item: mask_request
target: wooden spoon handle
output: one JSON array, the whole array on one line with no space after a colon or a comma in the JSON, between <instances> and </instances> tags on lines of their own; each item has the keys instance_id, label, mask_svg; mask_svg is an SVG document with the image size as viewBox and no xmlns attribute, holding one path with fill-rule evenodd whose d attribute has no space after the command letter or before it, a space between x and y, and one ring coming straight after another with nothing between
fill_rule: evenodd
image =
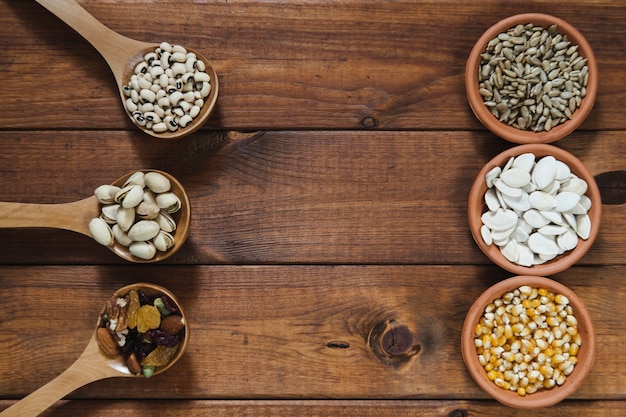
<instances>
[{"instance_id":1,"label":"wooden spoon handle","mask_svg":"<svg viewBox=\"0 0 626 417\"><path fill-rule=\"evenodd\" d=\"M81 355L73 364L57 377L0 413L1 417L11 417L36 416L70 393L79 388L92 382L103 379L116 376L128 376L121 373L117 370L108 366L103 359L96 341L93 337Z\"/></svg>"},{"instance_id":2,"label":"wooden spoon handle","mask_svg":"<svg viewBox=\"0 0 626 417\"><path fill-rule=\"evenodd\" d=\"M81 35L90 43L94 46L107 62L113 73L119 87L121 87L123 83L122 77L129 60L137 51L142 50L153 45L132 39L122 35L112 30L104 25L77 3L73 0L35 0L40 4L59 18Z\"/></svg>"},{"instance_id":3,"label":"wooden spoon handle","mask_svg":"<svg viewBox=\"0 0 626 417\"><path fill-rule=\"evenodd\" d=\"M99 204L95 196L94 196L75 202L59 204L32 204L8 202L0 202L0 228L15 228L34 227L55 228L73 231L90 236L88 224L91 219L99 215Z\"/></svg>"}]
</instances>

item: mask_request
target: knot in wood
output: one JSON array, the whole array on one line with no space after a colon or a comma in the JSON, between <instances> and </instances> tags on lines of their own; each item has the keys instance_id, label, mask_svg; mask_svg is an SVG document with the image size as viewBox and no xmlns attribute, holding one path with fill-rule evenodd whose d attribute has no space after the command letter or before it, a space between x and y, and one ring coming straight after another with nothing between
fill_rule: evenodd
<instances>
[{"instance_id":1,"label":"knot in wood","mask_svg":"<svg viewBox=\"0 0 626 417\"><path fill-rule=\"evenodd\" d=\"M368 116L366 116L361 119L360 123L362 127L370 129L375 128L377 125L377 121L374 117Z\"/></svg>"},{"instance_id":2,"label":"knot in wood","mask_svg":"<svg viewBox=\"0 0 626 417\"><path fill-rule=\"evenodd\" d=\"M381 342L384 352L391 356L408 354L413 348L415 343L415 339L411 331L405 325L398 325L387 329L387 331L383 334Z\"/></svg>"}]
</instances>

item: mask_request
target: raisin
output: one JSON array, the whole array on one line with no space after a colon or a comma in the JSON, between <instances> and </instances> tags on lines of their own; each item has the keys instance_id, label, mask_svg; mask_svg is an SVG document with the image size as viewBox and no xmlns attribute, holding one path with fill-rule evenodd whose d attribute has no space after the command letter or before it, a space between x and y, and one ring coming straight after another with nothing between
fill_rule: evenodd
<instances>
[{"instance_id":1,"label":"raisin","mask_svg":"<svg viewBox=\"0 0 626 417\"><path fill-rule=\"evenodd\" d=\"M140 307L137 316L137 331L140 333L144 333L151 329L155 329L159 327L161 319L161 315L158 309L152 305L144 305Z\"/></svg>"}]
</instances>

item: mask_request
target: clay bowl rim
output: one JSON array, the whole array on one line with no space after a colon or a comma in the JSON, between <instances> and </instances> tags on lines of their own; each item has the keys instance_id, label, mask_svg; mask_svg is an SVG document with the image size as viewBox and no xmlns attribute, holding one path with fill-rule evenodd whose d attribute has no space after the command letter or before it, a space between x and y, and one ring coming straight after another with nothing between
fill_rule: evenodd
<instances>
[{"instance_id":1,"label":"clay bowl rim","mask_svg":"<svg viewBox=\"0 0 626 417\"><path fill-rule=\"evenodd\" d=\"M588 310L580 298L570 289L557 281L544 277L520 275L512 277L499 282L491 286L479 296L469 309L463 325L461 340L462 356L468 371L476 383L490 396L501 403L514 408L535 408L546 407L556 404L572 394L581 386L594 364L596 351L596 342L593 324ZM512 391L501 388L488 379L486 371L480 364L474 343L475 327L483 313L485 306L508 291L517 288L522 285L529 285L536 288L543 287L555 293L561 293L568 298L578 321L578 329L582 339L580 350L577 356L579 361L562 386L541 390L523 397Z\"/></svg>"},{"instance_id":2,"label":"clay bowl rim","mask_svg":"<svg viewBox=\"0 0 626 417\"><path fill-rule=\"evenodd\" d=\"M539 13L523 13L503 19L496 23L485 31L475 44L470 53L467 62L465 72L465 82L467 98L472 111L482 124L499 137L511 142L520 144L533 143L550 143L561 139L573 132L587 117L595 104L598 86L598 71L596 58L590 45L582 34L574 26L555 16ZM526 24L531 23L545 28L556 23L558 32L567 36L572 45L579 45L579 52L580 56L586 57L589 74L588 84L586 88L586 95L581 102L580 107L572 114L572 119L555 127L547 132L536 132L524 131L500 122L488 109L484 104L478 88L478 70L481 60L480 55L484 52L489 41L499 34L519 24Z\"/></svg>"},{"instance_id":3,"label":"clay bowl rim","mask_svg":"<svg viewBox=\"0 0 626 417\"><path fill-rule=\"evenodd\" d=\"M547 144L528 144L512 147L502 152L487 162L479 172L471 188L468 200L468 218L472 237L483 253L493 262L507 271L519 275L547 276L562 272L580 260L588 251L594 243L598 235L601 223L602 204L600 192L594 177L583 163L577 157L561 148ZM528 152L534 153L539 158L547 155L551 155L568 165L573 173L587 182L589 188L585 194L592 200L592 206L588 212L591 222L591 230L589 238L585 240L580 239L576 248L543 264L527 267L516 264L505 258L496 244L487 245L482 238L480 231L482 225L481 216L485 208L484 197L487 187L484 179L487 172L497 166L503 167L509 158Z\"/></svg>"}]
</instances>

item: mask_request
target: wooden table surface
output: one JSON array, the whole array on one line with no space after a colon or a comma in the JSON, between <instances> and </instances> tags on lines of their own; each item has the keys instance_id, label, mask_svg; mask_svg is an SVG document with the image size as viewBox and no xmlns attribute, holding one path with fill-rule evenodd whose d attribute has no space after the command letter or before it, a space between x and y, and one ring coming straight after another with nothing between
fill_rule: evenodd
<instances>
[{"instance_id":1,"label":"wooden table surface","mask_svg":"<svg viewBox=\"0 0 626 417\"><path fill-rule=\"evenodd\" d=\"M601 75L596 105L580 129L555 144L577 155L594 175L626 169L626 41L624 1L457 1L161 0L78 0L97 19L119 33L144 41L179 43L208 55L220 78L220 91L215 112L200 131L178 141L157 140L137 130L124 114L112 75L104 60L83 38L34 1L0 0L0 97L0 202L64 203L90 196L95 188L139 167L159 169L175 175L189 191L193 220L188 241L178 253L160 264L142 265L125 262L86 236L55 229L2 229L0 245L0 409L4 409L64 371L85 347L104 299L125 284L147 280L167 287L179 297L190 317L191 343L181 361L165 374L147 380L111 378L82 387L44 413L48 416L152 415L483 416L626 416L626 269L626 211L619 189L616 201L605 200L601 232L591 251L573 268L550 277L572 288L588 306L595 324L598 341L596 363L580 389L570 399L548 409L529 411L512 410L490 399L471 379L460 356L460 331L468 308L485 288L512 275L491 263L472 241L466 216L468 191L481 165L512 144L489 133L469 111L462 77L469 51L483 31L501 18L526 11L556 14L582 31L594 50ZM378 335L390 325L402 326L414 335L413 353L398 356L381 349Z\"/></svg>"}]
</instances>

